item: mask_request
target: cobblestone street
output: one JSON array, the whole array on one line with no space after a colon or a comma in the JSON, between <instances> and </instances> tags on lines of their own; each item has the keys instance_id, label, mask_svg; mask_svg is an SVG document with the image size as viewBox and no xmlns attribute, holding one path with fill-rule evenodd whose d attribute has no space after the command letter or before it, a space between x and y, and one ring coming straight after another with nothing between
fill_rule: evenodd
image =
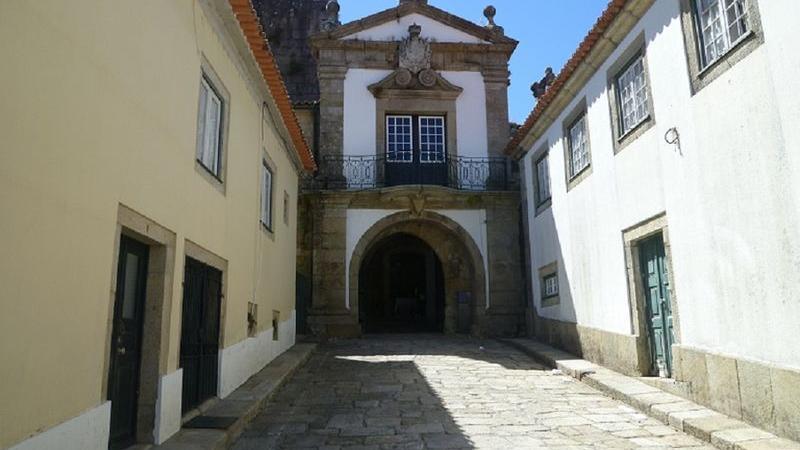
<instances>
[{"instance_id":1,"label":"cobblestone street","mask_svg":"<svg viewBox=\"0 0 800 450\"><path fill-rule=\"evenodd\" d=\"M529 449L684 448L703 449L704 444L687 435L680 433L569 377L553 373L521 353L498 342L426 335L422 336L385 336L321 345L309 361L276 395L235 444L233 449L427 449L456 448Z\"/></svg>"}]
</instances>

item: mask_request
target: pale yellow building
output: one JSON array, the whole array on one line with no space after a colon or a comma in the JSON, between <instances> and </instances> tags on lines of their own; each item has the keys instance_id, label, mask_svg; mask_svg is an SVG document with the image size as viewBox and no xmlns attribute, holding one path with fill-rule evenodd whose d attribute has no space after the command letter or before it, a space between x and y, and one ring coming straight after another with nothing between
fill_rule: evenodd
<instances>
[{"instance_id":1,"label":"pale yellow building","mask_svg":"<svg viewBox=\"0 0 800 450\"><path fill-rule=\"evenodd\" d=\"M209 398L226 396L294 342L295 266L298 183L302 174L315 166L248 0L150 0L130 2L95 0L2 0L0 8L0 356L0 448L75 449L122 447L131 443L160 443L179 430L182 418Z\"/></svg>"}]
</instances>

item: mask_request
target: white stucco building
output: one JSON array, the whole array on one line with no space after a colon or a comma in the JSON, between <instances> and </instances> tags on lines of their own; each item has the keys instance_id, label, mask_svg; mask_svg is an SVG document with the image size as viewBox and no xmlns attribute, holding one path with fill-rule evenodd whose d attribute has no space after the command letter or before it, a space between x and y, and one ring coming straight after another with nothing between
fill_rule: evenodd
<instances>
[{"instance_id":1,"label":"white stucco building","mask_svg":"<svg viewBox=\"0 0 800 450\"><path fill-rule=\"evenodd\" d=\"M533 113L506 150L517 158L524 180L528 275L533 330L539 338L631 375L672 377L662 385L718 410L795 439L800 438L800 349L792 343L799 330L800 305L793 287L800 283L800 247L792 232L800 228L800 157L794 149L800 146L798 82L800 59L796 50L797 4L788 0L614 0L565 68L539 100Z\"/></svg>"}]
</instances>

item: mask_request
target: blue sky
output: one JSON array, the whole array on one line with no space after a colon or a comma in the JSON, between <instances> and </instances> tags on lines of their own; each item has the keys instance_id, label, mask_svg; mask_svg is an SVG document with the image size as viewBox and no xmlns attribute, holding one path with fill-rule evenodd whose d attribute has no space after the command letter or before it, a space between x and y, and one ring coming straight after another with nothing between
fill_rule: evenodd
<instances>
[{"instance_id":1,"label":"blue sky","mask_svg":"<svg viewBox=\"0 0 800 450\"><path fill-rule=\"evenodd\" d=\"M557 73L595 22L607 4L609 0L430 0L430 4L481 25L486 23L483 13L484 7L491 3L497 8L496 23L504 27L505 34L521 42L511 60L511 83L509 95L510 120L520 123L526 118L535 103L529 88L531 84L542 77L546 67L551 66ZM397 5L398 0L340 0L342 22L348 22Z\"/></svg>"}]
</instances>

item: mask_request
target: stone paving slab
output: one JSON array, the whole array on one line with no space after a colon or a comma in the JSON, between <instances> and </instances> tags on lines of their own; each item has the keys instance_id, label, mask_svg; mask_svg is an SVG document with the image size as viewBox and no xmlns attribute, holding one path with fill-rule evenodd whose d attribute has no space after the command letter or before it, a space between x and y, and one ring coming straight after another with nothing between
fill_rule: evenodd
<instances>
[{"instance_id":1,"label":"stone paving slab","mask_svg":"<svg viewBox=\"0 0 800 450\"><path fill-rule=\"evenodd\" d=\"M544 363L580 380L590 386L643 412L676 430L684 432L717 448L728 450L800 450L800 443L780 438L772 434L672 394L663 391L651 385L607 369L531 339L506 339L501 341ZM581 368L577 370L569 368Z\"/></svg>"},{"instance_id":2,"label":"stone paving slab","mask_svg":"<svg viewBox=\"0 0 800 450\"><path fill-rule=\"evenodd\" d=\"M306 365L283 386L233 445L234 450L265 449L544 449L568 450L656 448L706 450L712 447L690 435L673 429L579 381L536 362L522 352L496 341L437 335L394 335L321 344ZM585 363L569 366L573 373L588 376Z\"/></svg>"},{"instance_id":3,"label":"stone paving slab","mask_svg":"<svg viewBox=\"0 0 800 450\"><path fill-rule=\"evenodd\" d=\"M161 450L215 450L227 448L238 436L250 420L252 420L281 385L301 366L308 360L317 344L303 343L294 346L271 362L263 369L254 375L225 399L220 399L201 414L210 417L227 417L236 419L226 430L204 429L182 429L174 436L161 445L150 448Z\"/></svg>"}]
</instances>

